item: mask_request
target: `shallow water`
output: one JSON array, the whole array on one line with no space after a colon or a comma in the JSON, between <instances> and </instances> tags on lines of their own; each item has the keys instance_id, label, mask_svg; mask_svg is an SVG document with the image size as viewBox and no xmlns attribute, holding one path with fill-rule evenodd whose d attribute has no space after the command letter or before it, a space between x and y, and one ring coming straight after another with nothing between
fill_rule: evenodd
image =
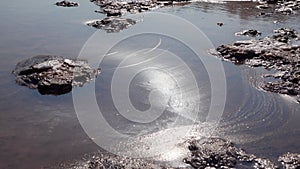
<instances>
[{"instance_id":1,"label":"shallow water","mask_svg":"<svg viewBox=\"0 0 300 169\"><path fill-rule=\"evenodd\" d=\"M0 29L1 38L0 43L0 77L0 117L0 168L39 168L74 159L80 159L83 154L98 151L99 147L87 136L79 123L75 112L71 93L59 96L42 96L36 91L17 85L11 72L18 61L39 54L50 54L73 58L77 57L82 47L88 39L96 30L84 25L85 21L105 17L94 12L98 7L86 0L79 0L80 8L65 8L53 6L54 2L33 0L22 2L12 0L1 2L0 18L2 22ZM95 88L97 101L107 122L116 130L124 134L133 135L141 135L151 133L149 137L140 141L141 147L145 141L152 146L154 154L158 148L164 151L167 147L180 141L172 138L174 131L185 131L186 127L193 123L195 115L185 113L190 109L197 113L197 121L201 124L205 120L211 99L210 83L204 65L198 62L194 52L178 41L168 37L149 34L145 34L129 38L119 43L110 51L111 55L105 57L102 65L102 73L95 82ZM237 66L227 62L223 62L227 83L227 99L222 121L214 134L230 139L249 152L266 157L275 159L281 154L288 151L300 152L299 104L295 103L286 97L260 90L258 85L263 82L259 75L268 71L261 69L254 69L244 66ZM255 4L247 2L232 2L223 4L202 2L197 2L184 6L158 9L157 11L175 15L186 19L202 30L214 46L246 38L248 37L236 37L233 33L250 28L257 29L262 32L263 37L271 34L273 29L283 27L292 27L300 32L299 17L295 16L285 16L257 17L258 9L254 8ZM175 60L165 59L173 56L170 52L155 58L160 52L133 56L123 63L122 72L127 73L137 70L136 66L146 67L154 65L174 75L173 79L162 71L152 70L141 71L133 80L130 86L130 98L134 107L139 110L146 110L150 107L148 97L149 91L154 90L159 91L155 97L161 99L151 103L159 108L160 101L171 96L168 106L164 114L153 123L141 124L127 120L120 113L112 103L111 82L116 66L121 63L123 55L145 49L150 50L160 43L159 48L170 51L184 61L185 65L181 65ZM188 73L193 72L199 89L200 97L193 92L197 91L192 83L185 83L188 76L180 76ZM163 27L163 25L153 25L152 21L146 19L132 27L137 30L141 29L145 26ZM159 156L158 160L171 161L179 157ZM121 77L121 83L116 85L116 89L121 89L126 79ZM74 89L85 92L90 86L89 84L84 87ZM175 94L182 92L178 89L185 89L183 97ZM201 131L200 136L206 136L212 134ZM152 138L158 138L165 140L165 144ZM216 22L223 22L224 26L218 27ZM125 30L122 35L130 34L130 30ZM103 39L103 46L110 39ZM200 57L213 57L207 54ZM213 62L207 66L215 66ZM133 151L138 154L145 152ZM190 36L188 30L185 36ZM201 128L209 127L204 124ZM279 21L275 25L273 21ZM99 33L104 36L105 32Z\"/></svg>"}]
</instances>

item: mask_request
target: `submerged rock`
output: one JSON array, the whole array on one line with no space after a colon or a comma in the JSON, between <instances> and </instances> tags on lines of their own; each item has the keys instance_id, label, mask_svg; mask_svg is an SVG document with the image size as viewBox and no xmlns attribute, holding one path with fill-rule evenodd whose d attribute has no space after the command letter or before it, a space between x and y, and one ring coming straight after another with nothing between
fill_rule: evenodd
<instances>
[{"instance_id":1,"label":"submerged rock","mask_svg":"<svg viewBox=\"0 0 300 169\"><path fill-rule=\"evenodd\" d=\"M245 36L256 37L261 35L261 32L258 31L253 29L248 29L250 30L244 30L240 32L235 33L236 36Z\"/></svg>"},{"instance_id":2,"label":"submerged rock","mask_svg":"<svg viewBox=\"0 0 300 169\"><path fill-rule=\"evenodd\" d=\"M255 67L260 66L264 67L268 69L273 69L281 72L280 76L276 75L277 81L271 81L266 83L262 88L268 91L295 96L300 96L300 47L299 43L294 42L299 42L300 34L292 29L284 28L274 30L275 34L271 36L256 40L255 39L243 41L238 41L234 43L220 46L216 49L217 53L212 53L230 61L231 61L237 64L246 64Z\"/></svg>"},{"instance_id":3,"label":"submerged rock","mask_svg":"<svg viewBox=\"0 0 300 169\"><path fill-rule=\"evenodd\" d=\"M119 32L124 29L126 29L137 23L138 22L132 19L128 19L117 17L108 17L102 20L98 20L87 23L88 26L91 26L95 28L104 30L109 33L112 33Z\"/></svg>"},{"instance_id":4,"label":"submerged rock","mask_svg":"<svg viewBox=\"0 0 300 169\"><path fill-rule=\"evenodd\" d=\"M58 6L67 7L77 7L80 5L78 3L70 1L65 0L63 1L54 3Z\"/></svg>"},{"instance_id":5,"label":"submerged rock","mask_svg":"<svg viewBox=\"0 0 300 169\"><path fill-rule=\"evenodd\" d=\"M300 154L294 153L289 153L289 152L279 157L278 161L281 162L284 167L284 168L289 169L299 169L300 167Z\"/></svg>"},{"instance_id":6,"label":"submerged rock","mask_svg":"<svg viewBox=\"0 0 300 169\"><path fill-rule=\"evenodd\" d=\"M73 86L82 86L96 77L100 73L100 69L93 69L88 65L86 61L81 60L77 60L65 59L59 56L38 55L25 60L18 63L12 73L16 76L16 82L21 85L26 86L32 89L37 89L42 94L55 95L59 95L67 93L71 91Z\"/></svg>"}]
</instances>

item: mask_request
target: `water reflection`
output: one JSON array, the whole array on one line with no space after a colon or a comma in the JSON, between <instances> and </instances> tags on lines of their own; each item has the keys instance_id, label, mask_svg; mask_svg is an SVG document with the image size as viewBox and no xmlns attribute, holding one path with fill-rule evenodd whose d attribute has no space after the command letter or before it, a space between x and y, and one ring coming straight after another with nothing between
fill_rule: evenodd
<instances>
[{"instance_id":1,"label":"water reflection","mask_svg":"<svg viewBox=\"0 0 300 169\"><path fill-rule=\"evenodd\" d=\"M69 94L58 97L41 96L34 91L26 89L16 85L11 71L17 62L28 57L44 53L57 54L69 57L76 57L85 41L95 31L81 23L88 20L98 18L99 14L94 13L95 6L86 0L82 0L78 9L73 10L57 8L51 3L35 0L21 2L13 1L2 1L0 18L4 22L0 29L1 38L0 43L1 52L0 75L0 113L0 144L0 168L38 168L74 158L81 158L82 154L96 151L99 147L90 140L82 129L74 111L71 95ZM244 75L251 74L247 77L255 78L259 75L252 72L244 73L245 67L224 63L228 82L227 103L224 118L224 123L219 134L243 145L243 148L253 153L261 154L266 157L275 157L287 151L300 152L299 141L299 106L286 101L277 95L258 91L255 84L249 82L249 78L243 79ZM177 131L184 131L190 121L184 117L183 107L192 107L176 97L170 102L168 110L154 123L143 125L129 121L118 113L112 102L110 85L113 72L125 52L155 47L159 41L159 37L137 37L124 42L112 49L110 55L101 67L103 71L96 84L96 95L105 117L116 130L129 135L148 134L149 138L143 137L138 144L156 143L156 147L163 149L163 145L157 145L158 143L183 141L173 137ZM234 33L242 29L254 27L263 32L263 37L277 27L287 26L299 29L299 16L273 16L269 18L256 17L257 13L254 5L241 3L213 4L197 2L187 6L161 9L157 10L181 16L189 20L205 32L212 42L217 45L229 43L242 37L235 37ZM140 110L148 110L150 102L146 96L152 89L160 89L159 96L163 97L165 91L167 95L177 90L175 81L162 71L154 70L148 70L138 75L132 82L130 86L131 93L130 98L134 107ZM210 94L208 77L201 64L193 64L195 60L192 53L181 45L165 38L169 43L159 46L163 49L170 49L188 64L194 74L201 92L201 100L198 104L200 113L197 120L201 122L206 117L210 100ZM169 162L180 157L181 149L175 148L158 158ZM200 125L192 135L209 135ZM181 119L181 124L170 129L170 125L177 119ZM225 26L219 27L215 24L219 21L223 21ZM174 72L181 72L181 67L174 66ZM144 61L143 57L132 57L137 61ZM273 20L279 20L279 24L274 24ZM209 129L209 125L205 124L204 128ZM154 61L158 64L163 61Z\"/></svg>"},{"instance_id":2,"label":"water reflection","mask_svg":"<svg viewBox=\"0 0 300 169\"><path fill-rule=\"evenodd\" d=\"M107 52L100 65L102 71L101 78L97 79L95 88L97 100L101 113L97 113L98 108L91 105L90 102L81 103L87 100L79 98L88 98L89 91L84 91L88 88L77 89L74 95L76 106L81 111L77 112L81 123L89 135L98 144L111 152L116 152L123 155L137 156L141 157L154 156L158 153L163 153L170 150L181 137L187 134L195 122L205 121L210 105L210 85L208 75L204 66L199 57L211 57L206 54L202 56L197 56L191 49L181 42L173 38L164 35L149 33L145 33L128 37L117 44ZM90 47L86 47L82 56L94 59L93 51L87 50ZM163 137L159 134L162 130L169 131L174 129L174 135L166 135ZM153 145L146 149L137 148L139 146L143 147L149 144ZM99 119L99 114L103 116L106 120ZM90 112L88 116L80 112ZM88 44L95 45L91 39ZM78 107L78 104L83 105L85 108ZM213 66L214 62L211 61L209 66ZM121 143L124 146L116 146ZM92 124L93 127L87 128ZM136 140L145 140L139 142ZM131 145L134 141L135 145Z\"/></svg>"}]
</instances>

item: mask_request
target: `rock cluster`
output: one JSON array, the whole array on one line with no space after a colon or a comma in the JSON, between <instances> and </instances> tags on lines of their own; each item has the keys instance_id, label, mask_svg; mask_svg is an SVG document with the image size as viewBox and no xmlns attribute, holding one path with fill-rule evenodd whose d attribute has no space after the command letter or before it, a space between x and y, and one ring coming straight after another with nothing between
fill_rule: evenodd
<instances>
[{"instance_id":1,"label":"rock cluster","mask_svg":"<svg viewBox=\"0 0 300 169\"><path fill-rule=\"evenodd\" d=\"M108 16L120 16L125 14L126 13L136 13L140 12L149 11L149 10L165 6L169 6L179 4L183 4L188 3L189 0L181 0L175 1L171 0L167 1L144 0L140 1L136 0L123 1L109 0L89 0L92 2L99 6L100 6L100 10L96 12L100 12L105 14Z\"/></svg>"},{"instance_id":2,"label":"rock cluster","mask_svg":"<svg viewBox=\"0 0 300 169\"><path fill-rule=\"evenodd\" d=\"M126 29L135 24L138 22L132 19L128 19L117 17L108 17L102 20L98 20L90 22L87 23L88 26L91 26L95 28L104 30L109 33L112 33L119 32L124 29Z\"/></svg>"},{"instance_id":3,"label":"rock cluster","mask_svg":"<svg viewBox=\"0 0 300 169\"><path fill-rule=\"evenodd\" d=\"M300 154L292 153L287 153L279 157L278 161L281 162L284 167L284 168L291 169L299 169L300 167Z\"/></svg>"},{"instance_id":4,"label":"rock cluster","mask_svg":"<svg viewBox=\"0 0 300 169\"><path fill-rule=\"evenodd\" d=\"M106 14L108 16L120 16L128 12L132 13L136 13L140 12L147 11L156 7L157 7L157 4L150 0L142 1L133 1L129 2L125 1L117 1L105 0L101 1L95 0L91 0L91 2L93 2L97 5L101 7L99 12Z\"/></svg>"},{"instance_id":5,"label":"rock cluster","mask_svg":"<svg viewBox=\"0 0 300 169\"><path fill-rule=\"evenodd\" d=\"M74 86L82 86L96 77L100 73L100 69L93 69L88 65L86 61L81 60L77 60L65 59L59 56L39 55L25 60L18 63L12 73L16 76L16 82L21 85L26 86L32 89L37 89L41 94L58 95L64 94L70 92Z\"/></svg>"},{"instance_id":6,"label":"rock cluster","mask_svg":"<svg viewBox=\"0 0 300 169\"><path fill-rule=\"evenodd\" d=\"M240 168L247 163L246 167L259 168L279 168L273 163L267 159L259 158L252 154L248 154L244 151L242 149L238 148L232 143L226 140L219 138L209 138L202 140L194 140L190 141L188 147L190 151L189 157L185 158L184 162L191 165L194 168L223 168L236 168L234 167Z\"/></svg>"},{"instance_id":7,"label":"rock cluster","mask_svg":"<svg viewBox=\"0 0 300 169\"><path fill-rule=\"evenodd\" d=\"M273 69L279 71L273 75L267 75L273 77L278 80L269 82L262 86L265 90L283 94L286 94L294 96L300 96L300 47L299 43L300 35L299 33L292 29L284 28L280 28L282 29L274 30L275 34L258 40L255 39L242 41L238 41L234 43L220 46L216 49L217 52L212 54L217 55L227 60L229 60L237 64L246 64L255 67L260 66L264 67L268 69Z\"/></svg>"},{"instance_id":8,"label":"rock cluster","mask_svg":"<svg viewBox=\"0 0 300 169\"><path fill-rule=\"evenodd\" d=\"M275 12L282 13L280 14L285 14L287 15L297 13L300 9L300 0L262 0L261 3L263 4L256 6L261 9L265 9L269 8L274 5Z\"/></svg>"},{"instance_id":9,"label":"rock cluster","mask_svg":"<svg viewBox=\"0 0 300 169\"><path fill-rule=\"evenodd\" d=\"M58 6L67 7L77 7L80 5L78 3L65 0L63 1L54 3Z\"/></svg>"},{"instance_id":10,"label":"rock cluster","mask_svg":"<svg viewBox=\"0 0 300 169\"><path fill-rule=\"evenodd\" d=\"M102 152L96 153L92 155L85 156L83 160L75 162L77 164L60 164L60 168L71 168L94 169L139 169L143 168L156 169L188 169L192 168L199 169L236 168L244 168L267 169L278 169L279 167L283 167L291 169L298 169L300 162L300 154L292 153L288 153L283 155L279 157L278 161L281 162L282 166L277 165L268 159L258 157L255 155L246 153L245 151L239 148L231 142L227 140L220 138L208 138L196 139L192 138L185 142L182 146L187 149L187 157L182 160L186 165L182 165L179 167L172 167L167 164L162 162L143 159L127 157L123 157Z\"/></svg>"},{"instance_id":11,"label":"rock cluster","mask_svg":"<svg viewBox=\"0 0 300 169\"><path fill-rule=\"evenodd\" d=\"M276 9L274 9L278 12L285 14L292 14L300 10L300 1L298 0L283 0L279 1L276 5Z\"/></svg>"},{"instance_id":12,"label":"rock cluster","mask_svg":"<svg viewBox=\"0 0 300 169\"><path fill-rule=\"evenodd\" d=\"M261 32L258 31L253 29L247 29L249 30L244 30L240 32L235 33L236 36L245 36L256 37L261 35Z\"/></svg>"},{"instance_id":13,"label":"rock cluster","mask_svg":"<svg viewBox=\"0 0 300 169\"><path fill-rule=\"evenodd\" d=\"M154 162L148 161L141 159L132 158L128 157L122 157L114 155L111 155L101 154L99 155L94 155L91 159L86 162L86 168L91 169L138 169L147 168L151 169L153 168L172 169L171 167L163 166L164 165L155 164Z\"/></svg>"},{"instance_id":14,"label":"rock cluster","mask_svg":"<svg viewBox=\"0 0 300 169\"><path fill-rule=\"evenodd\" d=\"M118 32L131 26L135 24L137 21L130 19L125 19L120 17L124 15L124 14L129 13L138 13L147 11L161 7L175 5L179 5L189 3L190 0L179 0L175 1L173 0L167 1L145 0L129 0L125 1L115 0L89 0L101 8L95 12L97 12L105 14L109 18L106 18L102 20L95 21L86 25L94 27L96 28L105 30L105 31L110 33L114 32Z\"/></svg>"}]
</instances>

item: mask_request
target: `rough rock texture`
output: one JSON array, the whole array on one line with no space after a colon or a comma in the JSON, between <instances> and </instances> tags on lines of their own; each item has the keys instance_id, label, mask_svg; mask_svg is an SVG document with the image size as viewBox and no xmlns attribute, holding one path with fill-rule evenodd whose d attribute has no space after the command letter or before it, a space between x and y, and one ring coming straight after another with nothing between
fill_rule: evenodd
<instances>
[{"instance_id":1,"label":"rough rock texture","mask_svg":"<svg viewBox=\"0 0 300 169\"><path fill-rule=\"evenodd\" d=\"M156 164L150 161L146 161L141 159L136 159L127 157L114 156L100 155L98 156L93 156L91 160L87 161L88 168L91 169L98 169L102 168L107 169L105 168L118 169L139 169L144 168L151 169L160 168L169 169L173 169L170 167L165 166L157 164Z\"/></svg>"},{"instance_id":2,"label":"rough rock texture","mask_svg":"<svg viewBox=\"0 0 300 169\"><path fill-rule=\"evenodd\" d=\"M65 0L63 1L54 3L56 4L54 5L65 7L77 7L80 5L78 3Z\"/></svg>"},{"instance_id":3,"label":"rough rock texture","mask_svg":"<svg viewBox=\"0 0 300 169\"><path fill-rule=\"evenodd\" d=\"M279 157L278 161L281 162L284 167L284 168L289 169L299 169L300 167L300 154L292 153L287 153Z\"/></svg>"},{"instance_id":4,"label":"rough rock texture","mask_svg":"<svg viewBox=\"0 0 300 169\"><path fill-rule=\"evenodd\" d=\"M278 12L285 14L292 14L298 12L300 9L300 1L298 0L280 0L282 1L278 1L277 5L276 3L276 9L274 9Z\"/></svg>"},{"instance_id":5,"label":"rough rock texture","mask_svg":"<svg viewBox=\"0 0 300 169\"><path fill-rule=\"evenodd\" d=\"M209 138L202 140L193 140L189 142L188 148L190 151L189 157L185 158L184 162L191 165L194 168L234 168L234 167L241 168L245 167L260 168L279 168L273 163L267 159L259 158L254 155L245 153L242 149L238 148L232 143L226 140L219 138Z\"/></svg>"},{"instance_id":6,"label":"rough rock texture","mask_svg":"<svg viewBox=\"0 0 300 169\"><path fill-rule=\"evenodd\" d=\"M73 86L83 86L87 82L95 78L100 73L100 69L93 69L88 65L86 61L78 60L65 59L59 56L39 55L20 62L18 63L12 73L16 76L16 82L21 85L26 86L32 89L37 89L42 94L59 95L67 93L71 91Z\"/></svg>"},{"instance_id":7,"label":"rough rock texture","mask_svg":"<svg viewBox=\"0 0 300 169\"><path fill-rule=\"evenodd\" d=\"M268 91L295 96L300 96L300 43L300 34L292 29L282 28L277 30L276 29L274 35L257 40L253 39L244 41L238 41L234 43L226 45L221 45L216 49L217 53L212 53L230 61L231 61L237 64L246 64L255 67L260 66L264 67L268 69L273 69L278 72L272 75L266 75L269 77L273 77L276 79L273 81L267 82L262 88Z\"/></svg>"},{"instance_id":8,"label":"rough rock texture","mask_svg":"<svg viewBox=\"0 0 300 169\"><path fill-rule=\"evenodd\" d=\"M236 36L245 36L256 37L261 35L261 32L260 32L256 30L250 29L248 30L244 30L240 32L235 33Z\"/></svg>"},{"instance_id":9,"label":"rough rock texture","mask_svg":"<svg viewBox=\"0 0 300 169\"><path fill-rule=\"evenodd\" d=\"M178 0L176 1L172 0L166 1L146 0L141 1L133 0L122 1L114 0L89 0L92 2L99 6L100 6L100 10L96 12L100 12L105 14L108 16L120 16L126 13L135 13L147 11L164 6L179 5L188 3L189 0Z\"/></svg>"},{"instance_id":10,"label":"rough rock texture","mask_svg":"<svg viewBox=\"0 0 300 169\"><path fill-rule=\"evenodd\" d=\"M190 0L175 0L177 1L171 0L166 1L148 0L141 0L143 1L135 0L124 0L126 1L118 0L89 0L98 6L100 7L100 9L95 11L96 12L106 14L108 18L107 18L89 23L86 25L92 26L96 28L102 29L110 33L114 32L118 32L131 26L135 24L137 21L131 19L117 18L127 13L138 13L147 11L161 7L167 6L178 5L183 5L189 3Z\"/></svg>"},{"instance_id":11,"label":"rough rock texture","mask_svg":"<svg viewBox=\"0 0 300 169\"><path fill-rule=\"evenodd\" d=\"M122 1L104 0L91 0L92 3L93 1L96 5L100 6L100 11L96 11L106 14L108 16L120 16L128 12L133 13L147 11L156 7L157 7L157 4L153 1L149 0L143 1Z\"/></svg>"},{"instance_id":12,"label":"rough rock texture","mask_svg":"<svg viewBox=\"0 0 300 169\"><path fill-rule=\"evenodd\" d=\"M89 26L91 26L95 28L104 30L109 33L112 33L119 32L124 29L126 29L137 23L138 22L132 19L126 19L118 17L108 17L102 20L99 20L93 21L89 23L86 24Z\"/></svg>"},{"instance_id":13,"label":"rough rock texture","mask_svg":"<svg viewBox=\"0 0 300 169\"><path fill-rule=\"evenodd\" d=\"M263 9L267 9L271 7L275 9L274 12L277 13L285 14L286 15L298 13L300 10L300 0L262 0L261 2L262 4L257 6L258 8Z\"/></svg>"}]
</instances>

